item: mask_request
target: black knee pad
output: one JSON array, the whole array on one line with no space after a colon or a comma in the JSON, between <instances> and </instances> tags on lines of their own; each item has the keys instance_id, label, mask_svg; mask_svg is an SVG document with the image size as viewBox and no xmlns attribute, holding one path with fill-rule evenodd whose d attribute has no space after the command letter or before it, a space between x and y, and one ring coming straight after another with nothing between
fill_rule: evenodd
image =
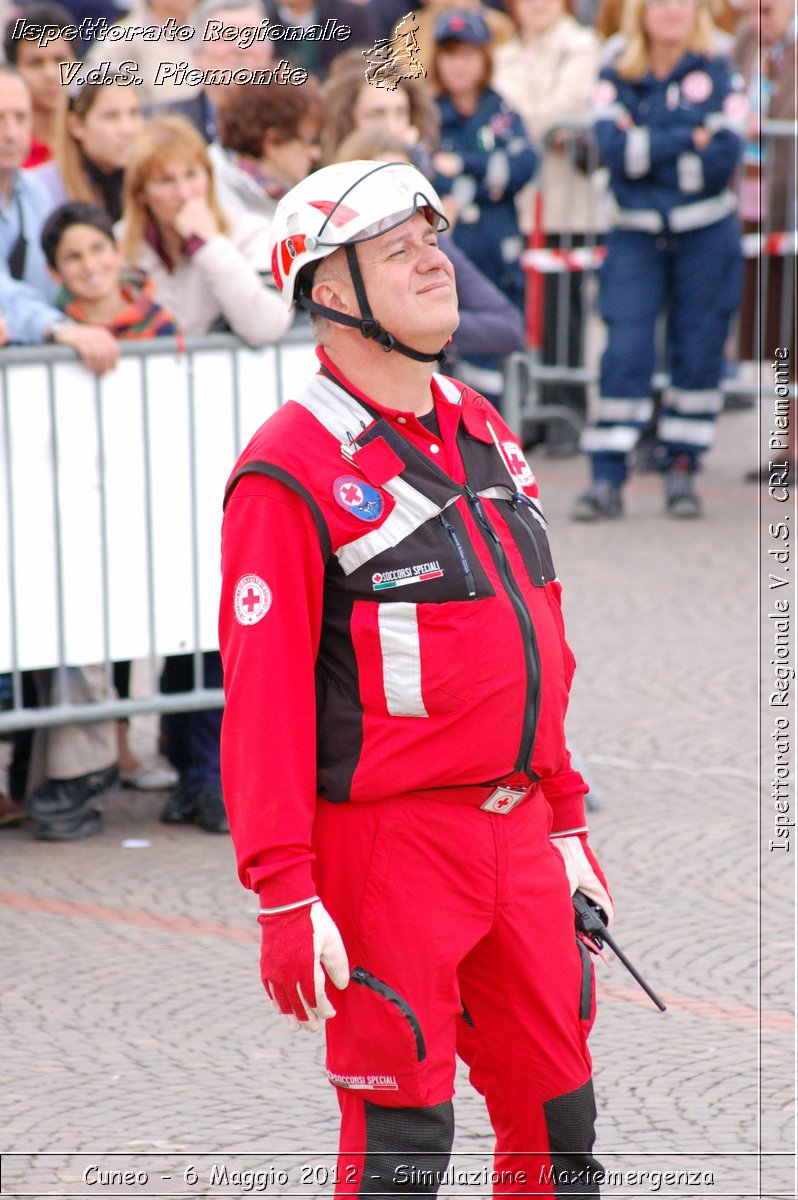
<instances>
[{"instance_id":1,"label":"black knee pad","mask_svg":"<svg viewBox=\"0 0 798 1200\"><path fill-rule=\"evenodd\" d=\"M575 1195L586 1197L599 1197L599 1183L603 1177L602 1165L591 1153L595 1139L594 1129L596 1110L592 1080L588 1079L586 1083L576 1090L557 1096L543 1103L548 1136L551 1167L542 1166L540 1171L549 1173L557 1197Z\"/></svg>"},{"instance_id":2,"label":"black knee pad","mask_svg":"<svg viewBox=\"0 0 798 1200\"><path fill-rule=\"evenodd\" d=\"M365 1155L360 1195L401 1195L407 1197L435 1196L448 1165L454 1134L454 1117L452 1101L425 1108L397 1108L383 1107L365 1101L366 1133Z\"/></svg>"}]
</instances>

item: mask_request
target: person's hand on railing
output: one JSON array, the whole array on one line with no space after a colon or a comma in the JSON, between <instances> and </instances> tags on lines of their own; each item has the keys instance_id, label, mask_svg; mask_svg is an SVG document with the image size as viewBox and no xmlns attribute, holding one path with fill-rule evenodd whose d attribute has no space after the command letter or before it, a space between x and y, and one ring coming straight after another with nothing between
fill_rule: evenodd
<instances>
[{"instance_id":1,"label":"person's hand on railing","mask_svg":"<svg viewBox=\"0 0 798 1200\"><path fill-rule=\"evenodd\" d=\"M10 334L8 326L1 312L0 315L0 346L7 345L10 341Z\"/></svg>"},{"instance_id":2,"label":"person's hand on railing","mask_svg":"<svg viewBox=\"0 0 798 1200\"><path fill-rule=\"evenodd\" d=\"M64 322L52 327L50 340L56 344L70 347L75 350L84 365L95 374L102 375L113 369L117 364L119 357L119 344L110 331L101 326Z\"/></svg>"}]
</instances>

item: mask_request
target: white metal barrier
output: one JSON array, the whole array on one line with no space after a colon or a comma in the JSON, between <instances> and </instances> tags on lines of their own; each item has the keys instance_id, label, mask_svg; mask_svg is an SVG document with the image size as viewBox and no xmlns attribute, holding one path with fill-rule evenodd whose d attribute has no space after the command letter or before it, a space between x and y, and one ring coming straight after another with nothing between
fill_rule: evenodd
<instances>
[{"instance_id":1,"label":"white metal barrier","mask_svg":"<svg viewBox=\"0 0 798 1200\"><path fill-rule=\"evenodd\" d=\"M112 662L190 652L196 655L218 647L219 543L223 487L237 456L259 424L317 369L309 329L291 331L279 344L258 350L246 349L233 335L213 335L184 343L172 338L124 344L118 368L101 379L87 371L68 350L48 347L0 350L0 476L2 480L0 528L0 664L9 711L0 712L0 732L70 720L220 703L222 696L198 691L193 700L156 694L144 700L115 700L110 689ZM22 708L22 672L28 670L105 662L110 699L97 705L27 709Z\"/></svg>"}]
</instances>

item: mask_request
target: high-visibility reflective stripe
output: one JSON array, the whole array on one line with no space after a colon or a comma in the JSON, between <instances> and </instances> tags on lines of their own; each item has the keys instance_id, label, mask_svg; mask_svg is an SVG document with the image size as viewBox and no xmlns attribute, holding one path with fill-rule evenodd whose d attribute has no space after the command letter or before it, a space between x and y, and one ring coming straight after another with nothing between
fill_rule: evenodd
<instances>
[{"instance_id":1,"label":"high-visibility reflective stripe","mask_svg":"<svg viewBox=\"0 0 798 1200\"><path fill-rule=\"evenodd\" d=\"M508 485L507 487L499 486L492 486L478 490L478 495L483 498L509 500L515 494L513 488Z\"/></svg>"},{"instance_id":2,"label":"high-visibility reflective stripe","mask_svg":"<svg viewBox=\"0 0 798 1200\"><path fill-rule=\"evenodd\" d=\"M489 156L484 178L485 186L489 189L504 192L509 182L510 176L510 167L508 155L505 150L500 149L492 152Z\"/></svg>"},{"instance_id":3,"label":"high-visibility reflective stripe","mask_svg":"<svg viewBox=\"0 0 798 1200\"><path fill-rule=\"evenodd\" d=\"M728 130L740 137L745 137L746 133L746 120L743 118L735 117L726 113L720 112L708 113L703 122L706 128L714 133L720 130Z\"/></svg>"},{"instance_id":4,"label":"high-visibility reflective stripe","mask_svg":"<svg viewBox=\"0 0 798 1200\"><path fill-rule=\"evenodd\" d=\"M664 401L665 406L680 415L694 415L698 416L719 413L723 406L723 399L721 389L687 390L673 387L667 389Z\"/></svg>"},{"instance_id":5,"label":"high-visibility reflective stripe","mask_svg":"<svg viewBox=\"0 0 798 1200\"><path fill-rule=\"evenodd\" d=\"M696 193L702 191L705 185L703 165L699 156L693 152L684 152L676 159L678 185L680 190L687 193L692 192Z\"/></svg>"},{"instance_id":6,"label":"high-visibility reflective stripe","mask_svg":"<svg viewBox=\"0 0 798 1200\"><path fill-rule=\"evenodd\" d=\"M659 233L663 231L664 226L661 214L655 210L641 210L616 208L611 220L611 223L615 228L652 233Z\"/></svg>"},{"instance_id":7,"label":"high-visibility reflective stripe","mask_svg":"<svg viewBox=\"0 0 798 1200\"><path fill-rule=\"evenodd\" d=\"M396 507L377 529L365 529L363 535L341 547L335 552L345 574L349 575L379 553L394 546L429 519L437 516L441 510L440 505L428 499L398 475L382 487L397 500ZM315 377L296 401L304 407L345 447L373 422L373 416L343 389L333 382L322 377Z\"/></svg>"},{"instance_id":8,"label":"high-visibility reflective stripe","mask_svg":"<svg viewBox=\"0 0 798 1200\"><path fill-rule=\"evenodd\" d=\"M592 110L592 115L594 122L605 121L611 121L615 123L624 118L629 118L630 115L628 109L620 103L617 102L599 107Z\"/></svg>"},{"instance_id":9,"label":"high-visibility reflective stripe","mask_svg":"<svg viewBox=\"0 0 798 1200\"><path fill-rule=\"evenodd\" d=\"M378 528L368 531L359 538L340 547L335 553L345 574L350 574L383 551L392 548L428 520L437 516L441 511L441 506L428 498L405 482L400 475L383 485L383 490L394 496L397 502L394 509Z\"/></svg>"},{"instance_id":10,"label":"high-visibility reflective stripe","mask_svg":"<svg viewBox=\"0 0 798 1200\"><path fill-rule=\"evenodd\" d=\"M596 418L597 422L605 422L645 424L651 417L653 410L653 402L651 398L627 398L601 397L598 404Z\"/></svg>"},{"instance_id":11,"label":"high-visibility reflective stripe","mask_svg":"<svg viewBox=\"0 0 798 1200\"><path fill-rule=\"evenodd\" d=\"M668 222L673 232L683 232L705 227L719 221L737 209L737 200L733 193L728 190L720 195L691 203L674 207L668 212Z\"/></svg>"},{"instance_id":12,"label":"high-visibility reflective stripe","mask_svg":"<svg viewBox=\"0 0 798 1200\"><path fill-rule=\"evenodd\" d=\"M587 453L609 452L626 453L635 447L640 435L640 428L618 425L613 427L588 427L583 430L580 440L580 448Z\"/></svg>"},{"instance_id":13,"label":"high-visibility reflective stripe","mask_svg":"<svg viewBox=\"0 0 798 1200\"><path fill-rule=\"evenodd\" d=\"M437 385L444 397L450 403L456 405L462 405L462 390L455 381L437 373L433 373L433 380Z\"/></svg>"},{"instance_id":14,"label":"high-visibility reflective stripe","mask_svg":"<svg viewBox=\"0 0 798 1200\"><path fill-rule=\"evenodd\" d=\"M417 605L409 603L382 603L378 609L378 623L382 657L384 690L389 714L395 716L428 717L423 701L421 685L421 662L417 615Z\"/></svg>"},{"instance_id":15,"label":"high-visibility reflective stripe","mask_svg":"<svg viewBox=\"0 0 798 1200\"><path fill-rule=\"evenodd\" d=\"M324 377L316 376L296 399L296 403L307 409L340 443L347 444L375 421L374 417L342 388Z\"/></svg>"},{"instance_id":16,"label":"high-visibility reflective stripe","mask_svg":"<svg viewBox=\"0 0 798 1200\"><path fill-rule=\"evenodd\" d=\"M627 132L624 160L626 172L632 178L638 178L647 174L650 169L650 139L649 130L644 127L634 127Z\"/></svg>"},{"instance_id":17,"label":"high-visibility reflective stripe","mask_svg":"<svg viewBox=\"0 0 798 1200\"><path fill-rule=\"evenodd\" d=\"M711 446L714 437L715 425L714 420L692 420L688 418L670 417L663 417L658 422L657 433L659 440L667 444L673 443L704 448Z\"/></svg>"}]
</instances>

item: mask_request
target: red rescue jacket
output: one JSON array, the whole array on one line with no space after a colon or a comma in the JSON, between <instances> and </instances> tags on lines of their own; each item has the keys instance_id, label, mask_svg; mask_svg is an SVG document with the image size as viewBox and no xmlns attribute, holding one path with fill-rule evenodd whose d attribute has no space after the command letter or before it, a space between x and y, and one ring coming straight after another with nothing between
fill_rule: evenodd
<instances>
[{"instance_id":1,"label":"red rescue jacket","mask_svg":"<svg viewBox=\"0 0 798 1200\"><path fill-rule=\"evenodd\" d=\"M521 449L493 407L466 386L435 375L433 389L441 426L441 466L410 431L416 418L381 408L347 386L329 365L261 427L243 453L228 483L223 538L223 591L220 628L227 700L222 737L223 783L242 880L276 906L313 895L310 838L315 802L362 802L410 794L435 800L479 804L496 785L520 786L539 779L559 830L584 828L584 780L571 767L562 729L575 662L564 637L560 597L534 480Z\"/></svg>"}]
</instances>

